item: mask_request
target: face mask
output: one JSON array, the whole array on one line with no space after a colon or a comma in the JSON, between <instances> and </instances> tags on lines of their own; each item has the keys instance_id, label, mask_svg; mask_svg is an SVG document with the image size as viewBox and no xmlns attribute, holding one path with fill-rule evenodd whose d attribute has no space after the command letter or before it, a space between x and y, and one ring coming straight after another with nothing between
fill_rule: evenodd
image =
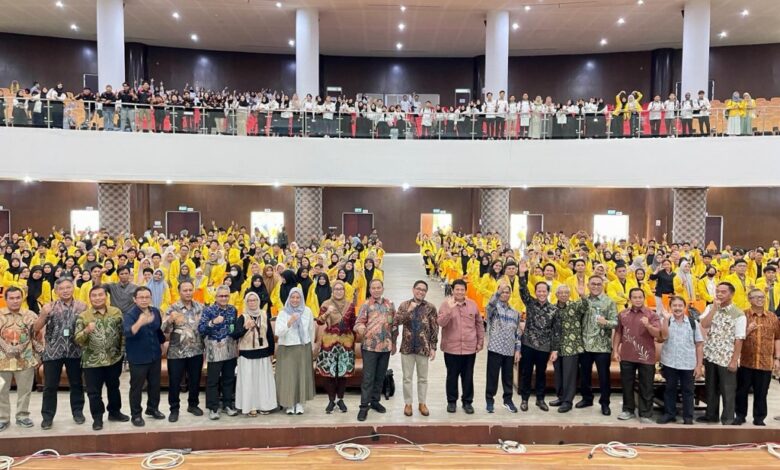
<instances>
[{"instance_id":1,"label":"face mask","mask_svg":"<svg viewBox=\"0 0 780 470\"><path fill-rule=\"evenodd\" d=\"M238 271L231 270L233 271L230 272L231 276L236 277L238 275Z\"/></svg>"}]
</instances>

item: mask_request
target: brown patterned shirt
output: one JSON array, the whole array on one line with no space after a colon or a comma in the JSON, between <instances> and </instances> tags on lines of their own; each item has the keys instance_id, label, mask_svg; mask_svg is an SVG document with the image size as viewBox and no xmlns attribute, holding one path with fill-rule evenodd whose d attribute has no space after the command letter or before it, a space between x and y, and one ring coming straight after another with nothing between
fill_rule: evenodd
<instances>
[{"instance_id":1,"label":"brown patterned shirt","mask_svg":"<svg viewBox=\"0 0 780 470\"><path fill-rule=\"evenodd\" d=\"M437 311L435 306L429 302L423 301L417 305L415 309L410 310L410 305L413 300L408 300L401 303L397 309L396 320L396 325L403 326L402 335L402 339L400 349L400 354L415 354L425 356L430 356L431 351L436 351L438 343L438 333L439 327L437 321Z\"/></svg>"},{"instance_id":2,"label":"brown patterned shirt","mask_svg":"<svg viewBox=\"0 0 780 470\"><path fill-rule=\"evenodd\" d=\"M747 333L741 349L740 366L758 370L771 371L773 368L773 360L776 353L774 347L775 342L780 340L780 321L775 314L765 311L758 313L753 312L751 308L744 312L747 318L748 332L750 323L755 323L757 327L754 331ZM779 350L776 354L780 354Z\"/></svg>"},{"instance_id":3,"label":"brown patterned shirt","mask_svg":"<svg viewBox=\"0 0 780 470\"><path fill-rule=\"evenodd\" d=\"M22 310L16 314L12 313L6 308L1 308L0 313L0 371L19 371L34 367L40 364L40 354L43 349L43 340L34 334L33 326L37 318L36 314L28 310Z\"/></svg>"},{"instance_id":4,"label":"brown patterned shirt","mask_svg":"<svg viewBox=\"0 0 780 470\"><path fill-rule=\"evenodd\" d=\"M398 326L394 320L395 314L395 308L393 304L390 300L383 298L377 301L370 297L361 307L354 330L359 333L359 328L365 327L365 331L363 335L361 348L367 351L378 352L391 352L396 343L398 332Z\"/></svg>"}]
</instances>

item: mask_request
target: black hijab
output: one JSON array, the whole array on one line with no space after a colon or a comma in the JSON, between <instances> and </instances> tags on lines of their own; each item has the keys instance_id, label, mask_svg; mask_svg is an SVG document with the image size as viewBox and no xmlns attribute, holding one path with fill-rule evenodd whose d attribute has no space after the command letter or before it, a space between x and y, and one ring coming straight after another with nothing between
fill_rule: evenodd
<instances>
[{"instance_id":1,"label":"black hijab","mask_svg":"<svg viewBox=\"0 0 780 470\"><path fill-rule=\"evenodd\" d=\"M303 293L304 303L307 299L307 297L310 287L313 282L310 276L308 276L305 278L302 277L302 272L305 271L309 272L309 268L302 267L297 270L296 276L297 280L301 287Z\"/></svg>"},{"instance_id":2,"label":"black hijab","mask_svg":"<svg viewBox=\"0 0 780 470\"><path fill-rule=\"evenodd\" d=\"M487 255L483 255L481 258L480 263L479 274L480 278L489 272L491 268L492 263L491 262L491 258ZM487 260L487 264L483 263Z\"/></svg>"},{"instance_id":3,"label":"black hijab","mask_svg":"<svg viewBox=\"0 0 780 470\"><path fill-rule=\"evenodd\" d=\"M27 297L28 309L39 315L40 309L38 299L42 292L42 286L45 279L42 274L41 279L34 279L32 275L36 272L40 272L43 274L43 270L41 266L36 266L31 269L29 277L27 281L27 289L28 287Z\"/></svg>"},{"instance_id":4,"label":"black hijab","mask_svg":"<svg viewBox=\"0 0 780 470\"><path fill-rule=\"evenodd\" d=\"M464 275L468 272L468 263L470 259L470 257L467 252L464 256L463 251L461 251L460 259L461 263L462 271Z\"/></svg>"},{"instance_id":5,"label":"black hijab","mask_svg":"<svg viewBox=\"0 0 780 470\"><path fill-rule=\"evenodd\" d=\"M366 286L370 286L372 279L373 281L375 270L376 270L375 263L372 259L366 259L365 263L371 262L372 266L370 270L366 268L364 263L364 271L366 282ZM370 289L366 288L366 298L370 298Z\"/></svg>"},{"instance_id":6,"label":"black hijab","mask_svg":"<svg viewBox=\"0 0 780 470\"><path fill-rule=\"evenodd\" d=\"M249 287L247 290L247 294L250 292L257 294L260 300L260 305L258 306L262 309L266 305L270 303L270 297L268 292L263 281L262 275L253 275L251 279ZM258 287L255 286L255 281L260 279L260 286Z\"/></svg>"},{"instance_id":7,"label":"black hijab","mask_svg":"<svg viewBox=\"0 0 780 470\"><path fill-rule=\"evenodd\" d=\"M232 293L240 291L243 285L244 281L244 277L243 270L237 265L230 265L228 268L228 275L231 279L230 292ZM238 273L235 277L229 272L236 268Z\"/></svg>"},{"instance_id":8,"label":"black hijab","mask_svg":"<svg viewBox=\"0 0 780 470\"><path fill-rule=\"evenodd\" d=\"M286 270L281 273L281 276L284 282L280 287L280 299L282 304L286 304L287 299L290 293L293 288L297 287L297 281L295 273L291 270Z\"/></svg>"},{"instance_id":9,"label":"black hijab","mask_svg":"<svg viewBox=\"0 0 780 470\"><path fill-rule=\"evenodd\" d=\"M315 294L320 305L327 300L332 296L332 290L328 276L324 273L322 273L317 276L317 283L315 289ZM325 285L319 285L319 279L325 278Z\"/></svg>"},{"instance_id":10,"label":"black hijab","mask_svg":"<svg viewBox=\"0 0 780 470\"><path fill-rule=\"evenodd\" d=\"M51 271L49 274L46 274L44 270L43 274L43 279L47 280L52 286L55 280L55 269L53 264L51 263L46 263L42 266L44 267L49 266Z\"/></svg>"}]
</instances>

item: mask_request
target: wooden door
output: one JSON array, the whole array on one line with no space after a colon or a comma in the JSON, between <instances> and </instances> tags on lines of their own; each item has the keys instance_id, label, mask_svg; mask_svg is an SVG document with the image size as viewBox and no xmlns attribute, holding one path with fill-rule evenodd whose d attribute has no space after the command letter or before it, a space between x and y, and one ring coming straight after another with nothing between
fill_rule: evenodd
<instances>
[{"instance_id":1,"label":"wooden door","mask_svg":"<svg viewBox=\"0 0 780 470\"><path fill-rule=\"evenodd\" d=\"M543 215L539 214L527 214L527 220L526 243L530 243L535 233L543 231Z\"/></svg>"},{"instance_id":2,"label":"wooden door","mask_svg":"<svg viewBox=\"0 0 780 470\"><path fill-rule=\"evenodd\" d=\"M198 234L200 230L201 220L201 213L198 211L166 211L166 232L169 236L172 234L180 235L182 230L186 229L190 236Z\"/></svg>"}]
</instances>

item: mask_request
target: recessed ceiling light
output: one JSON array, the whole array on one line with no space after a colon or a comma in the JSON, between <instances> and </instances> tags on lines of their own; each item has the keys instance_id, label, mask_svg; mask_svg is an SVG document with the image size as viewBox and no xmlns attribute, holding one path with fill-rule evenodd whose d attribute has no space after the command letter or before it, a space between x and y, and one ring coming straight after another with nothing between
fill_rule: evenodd
<instances>
[{"instance_id":1,"label":"recessed ceiling light","mask_svg":"<svg viewBox=\"0 0 780 470\"><path fill-rule=\"evenodd\" d=\"M396 45L396 49L398 50L402 50L403 48L403 44L399 42Z\"/></svg>"},{"instance_id":2,"label":"recessed ceiling light","mask_svg":"<svg viewBox=\"0 0 780 470\"><path fill-rule=\"evenodd\" d=\"M525 185L525 184L521 187L525 190L529 189L528 188L528 185Z\"/></svg>"},{"instance_id":3,"label":"recessed ceiling light","mask_svg":"<svg viewBox=\"0 0 780 470\"><path fill-rule=\"evenodd\" d=\"M64 5L62 1L57 1L55 4L56 7L60 8L64 8Z\"/></svg>"},{"instance_id":4,"label":"recessed ceiling light","mask_svg":"<svg viewBox=\"0 0 780 470\"><path fill-rule=\"evenodd\" d=\"M197 42L198 40L199 39L197 34L191 34L190 38L191 38L192 41Z\"/></svg>"},{"instance_id":5,"label":"recessed ceiling light","mask_svg":"<svg viewBox=\"0 0 780 470\"><path fill-rule=\"evenodd\" d=\"M621 18L618 18L617 22L620 26L621 25L625 24L625 19L623 17L619 17Z\"/></svg>"},{"instance_id":6,"label":"recessed ceiling light","mask_svg":"<svg viewBox=\"0 0 780 470\"><path fill-rule=\"evenodd\" d=\"M172 15L173 18L178 20L179 18L180 20L180 14L177 12L173 12Z\"/></svg>"},{"instance_id":7,"label":"recessed ceiling light","mask_svg":"<svg viewBox=\"0 0 780 470\"><path fill-rule=\"evenodd\" d=\"M602 38L599 45L604 46L608 44L608 42L606 38Z\"/></svg>"},{"instance_id":8,"label":"recessed ceiling light","mask_svg":"<svg viewBox=\"0 0 780 470\"><path fill-rule=\"evenodd\" d=\"M407 183L403 183L402 186L403 191L408 191L406 190L410 189L410 185Z\"/></svg>"},{"instance_id":9,"label":"recessed ceiling light","mask_svg":"<svg viewBox=\"0 0 780 470\"><path fill-rule=\"evenodd\" d=\"M638 0L637 3L639 5L644 5L644 0Z\"/></svg>"},{"instance_id":10,"label":"recessed ceiling light","mask_svg":"<svg viewBox=\"0 0 780 470\"><path fill-rule=\"evenodd\" d=\"M728 32L726 31L722 31L717 35L722 39L728 37Z\"/></svg>"},{"instance_id":11,"label":"recessed ceiling light","mask_svg":"<svg viewBox=\"0 0 780 470\"><path fill-rule=\"evenodd\" d=\"M277 8L282 8L282 6L283 6L281 2L276 2L276 4L275 4Z\"/></svg>"},{"instance_id":12,"label":"recessed ceiling light","mask_svg":"<svg viewBox=\"0 0 780 470\"><path fill-rule=\"evenodd\" d=\"M512 26L513 30L517 30L521 27L520 26L519 24L515 22L515 23L512 24Z\"/></svg>"},{"instance_id":13,"label":"recessed ceiling light","mask_svg":"<svg viewBox=\"0 0 780 470\"><path fill-rule=\"evenodd\" d=\"M406 26L405 25L404 23L400 23L398 24L398 28L400 31L404 31Z\"/></svg>"},{"instance_id":14,"label":"recessed ceiling light","mask_svg":"<svg viewBox=\"0 0 780 470\"><path fill-rule=\"evenodd\" d=\"M525 11L527 12L531 10L531 6L530 5L526 5L524 8Z\"/></svg>"},{"instance_id":15,"label":"recessed ceiling light","mask_svg":"<svg viewBox=\"0 0 780 470\"><path fill-rule=\"evenodd\" d=\"M281 185L281 183L277 181L276 180L273 184L274 189L275 188L279 188Z\"/></svg>"},{"instance_id":16,"label":"recessed ceiling light","mask_svg":"<svg viewBox=\"0 0 780 470\"><path fill-rule=\"evenodd\" d=\"M23 182L26 183L32 183L32 178L28 176L26 176L23 178Z\"/></svg>"},{"instance_id":17,"label":"recessed ceiling light","mask_svg":"<svg viewBox=\"0 0 780 470\"><path fill-rule=\"evenodd\" d=\"M294 47L295 45L295 41L294 39L290 39L288 42L288 43L290 47Z\"/></svg>"},{"instance_id":18,"label":"recessed ceiling light","mask_svg":"<svg viewBox=\"0 0 780 470\"><path fill-rule=\"evenodd\" d=\"M169 185L173 184L173 181L169 179L167 181L166 179L166 184Z\"/></svg>"},{"instance_id":19,"label":"recessed ceiling light","mask_svg":"<svg viewBox=\"0 0 780 470\"><path fill-rule=\"evenodd\" d=\"M79 28L75 23L70 25L70 29L74 31L78 31L79 29Z\"/></svg>"},{"instance_id":20,"label":"recessed ceiling light","mask_svg":"<svg viewBox=\"0 0 780 470\"><path fill-rule=\"evenodd\" d=\"M744 17L749 15L749 10L747 9L745 9L741 11L741 16L743 16Z\"/></svg>"},{"instance_id":21,"label":"recessed ceiling light","mask_svg":"<svg viewBox=\"0 0 780 470\"><path fill-rule=\"evenodd\" d=\"M403 5L400 6L400 11L403 12L405 12L407 8Z\"/></svg>"}]
</instances>

